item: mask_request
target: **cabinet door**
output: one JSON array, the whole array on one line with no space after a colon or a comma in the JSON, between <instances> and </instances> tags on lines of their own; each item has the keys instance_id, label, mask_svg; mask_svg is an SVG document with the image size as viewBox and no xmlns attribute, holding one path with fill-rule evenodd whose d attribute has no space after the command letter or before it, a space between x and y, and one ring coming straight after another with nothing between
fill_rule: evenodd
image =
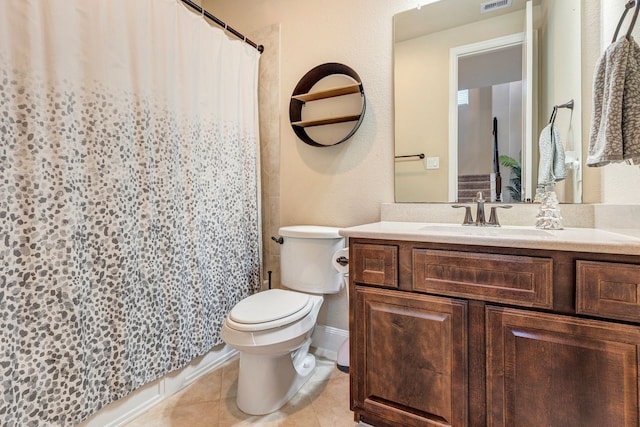
<instances>
[{"instance_id":1,"label":"cabinet door","mask_svg":"<svg viewBox=\"0 0 640 427\"><path fill-rule=\"evenodd\" d=\"M487 307L487 417L489 426L549 427L567 427L638 426L638 346L640 342L640 330L632 326L510 309Z\"/></svg>"},{"instance_id":2,"label":"cabinet door","mask_svg":"<svg viewBox=\"0 0 640 427\"><path fill-rule=\"evenodd\" d=\"M390 425L405 426L467 426L467 345L466 322L467 302L457 300L360 287L356 287L354 322L353 327L354 339L351 378L355 413L368 415L384 420Z\"/></svg>"}]
</instances>

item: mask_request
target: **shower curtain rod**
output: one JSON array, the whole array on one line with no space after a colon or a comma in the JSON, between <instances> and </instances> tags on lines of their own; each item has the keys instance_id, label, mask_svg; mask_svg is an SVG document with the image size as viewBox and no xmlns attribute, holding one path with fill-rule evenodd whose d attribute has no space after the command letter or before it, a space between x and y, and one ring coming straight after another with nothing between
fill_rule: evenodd
<instances>
[{"instance_id":1,"label":"shower curtain rod","mask_svg":"<svg viewBox=\"0 0 640 427\"><path fill-rule=\"evenodd\" d=\"M233 28L229 26L206 10L197 4L190 0L180 0L185 4L190 7L198 13L202 14L214 22L218 25L238 38L257 49L262 54L264 50L264 45L258 45Z\"/></svg>"}]
</instances>

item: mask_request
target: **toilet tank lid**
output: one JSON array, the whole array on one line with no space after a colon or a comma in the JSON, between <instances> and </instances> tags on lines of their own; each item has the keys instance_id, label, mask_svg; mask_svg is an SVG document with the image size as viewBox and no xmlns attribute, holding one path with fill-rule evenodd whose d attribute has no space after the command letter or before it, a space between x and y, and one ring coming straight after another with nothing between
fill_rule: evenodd
<instances>
[{"instance_id":1,"label":"toilet tank lid","mask_svg":"<svg viewBox=\"0 0 640 427\"><path fill-rule=\"evenodd\" d=\"M339 233L340 228L324 226L304 225L300 225L296 226L287 226L279 228L279 234L284 237L309 238L316 238L320 239L325 238L334 238L338 239L343 238Z\"/></svg>"}]
</instances>

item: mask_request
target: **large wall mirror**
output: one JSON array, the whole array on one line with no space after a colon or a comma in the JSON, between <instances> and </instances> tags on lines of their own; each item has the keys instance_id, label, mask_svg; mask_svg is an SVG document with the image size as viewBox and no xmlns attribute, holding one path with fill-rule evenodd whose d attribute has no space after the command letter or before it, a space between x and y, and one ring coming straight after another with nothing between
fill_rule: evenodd
<instances>
[{"instance_id":1,"label":"large wall mirror","mask_svg":"<svg viewBox=\"0 0 640 427\"><path fill-rule=\"evenodd\" d=\"M506 0L502 2L486 2L478 0L441 0L394 15L395 177L395 202L460 202L472 200L477 191L483 191L487 199L507 202L532 201L539 186L539 135L550 121L555 106L559 106L554 119L566 156L562 166L567 178L556 183L556 192L562 203L580 203L582 199L581 42L581 0Z\"/></svg>"}]
</instances>

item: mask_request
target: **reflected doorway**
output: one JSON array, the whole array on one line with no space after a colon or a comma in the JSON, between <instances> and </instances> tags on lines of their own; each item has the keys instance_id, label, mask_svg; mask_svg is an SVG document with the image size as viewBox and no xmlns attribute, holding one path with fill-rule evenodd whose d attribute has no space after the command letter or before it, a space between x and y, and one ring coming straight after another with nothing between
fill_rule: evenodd
<instances>
[{"instance_id":1,"label":"reflected doorway","mask_svg":"<svg viewBox=\"0 0 640 427\"><path fill-rule=\"evenodd\" d=\"M487 201L518 202L522 200L522 167L523 149L529 142L526 137L527 125L525 118L527 107L527 80L526 49L524 32L455 48L450 51L450 126L449 199L467 203L474 199L478 191L482 191Z\"/></svg>"},{"instance_id":2,"label":"reflected doorway","mask_svg":"<svg viewBox=\"0 0 640 427\"><path fill-rule=\"evenodd\" d=\"M486 199L491 201L512 202L521 202L521 168L514 165L521 162L523 133L523 89L522 44L515 45L460 57L458 61L458 191L457 198L459 202L471 202L478 191L482 191Z\"/></svg>"}]
</instances>

